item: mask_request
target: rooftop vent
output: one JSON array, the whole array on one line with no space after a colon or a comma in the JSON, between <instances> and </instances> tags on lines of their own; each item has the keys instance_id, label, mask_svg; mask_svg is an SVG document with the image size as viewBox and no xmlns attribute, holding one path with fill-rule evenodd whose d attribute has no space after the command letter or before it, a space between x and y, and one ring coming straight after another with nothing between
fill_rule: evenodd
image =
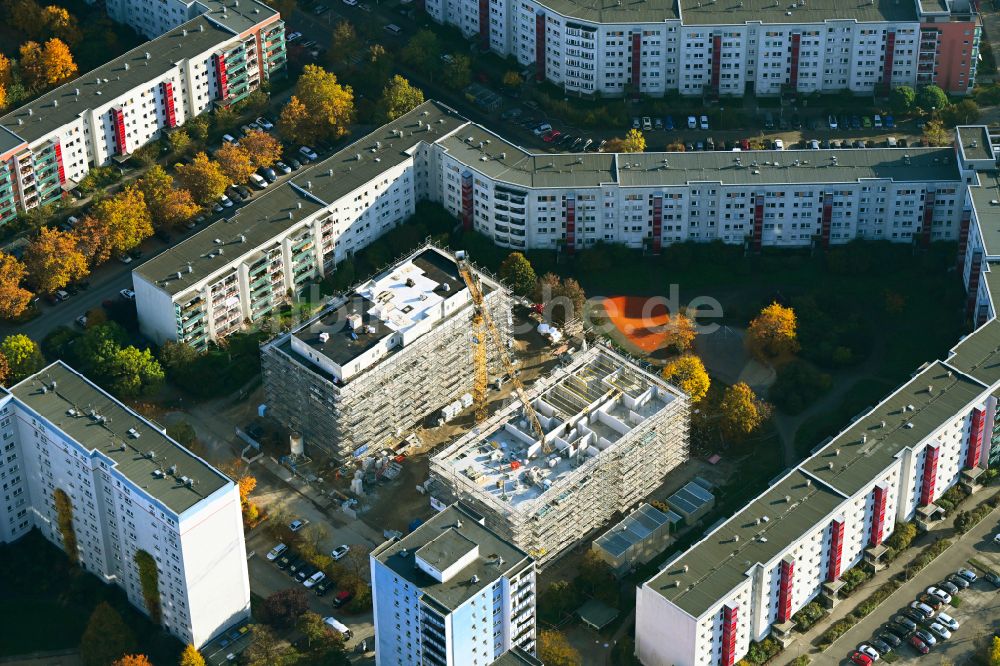
<instances>
[{"instance_id":1,"label":"rooftop vent","mask_svg":"<svg viewBox=\"0 0 1000 666\"><path fill-rule=\"evenodd\" d=\"M329 333L324 331L319 334L319 341L324 344L328 341L330 337Z\"/></svg>"},{"instance_id":2,"label":"rooftop vent","mask_svg":"<svg viewBox=\"0 0 1000 666\"><path fill-rule=\"evenodd\" d=\"M134 428L130 428L127 432L129 436L133 437L134 438L138 438L140 437L140 433Z\"/></svg>"},{"instance_id":3,"label":"rooftop vent","mask_svg":"<svg viewBox=\"0 0 1000 666\"><path fill-rule=\"evenodd\" d=\"M127 63L124 63L124 70L127 71L129 70L129 63L125 62Z\"/></svg>"},{"instance_id":4,"label":"rooftop vent","mask_svg":"<svg viewBox=\"0 0 1000 666\"><path fill-rule=\"evenodd\" d=\"M169 467L167 471L171 476L176 475L177 471L177 466L174 464Z\"/></svg>"},{"instance_id":5,"label":"rooftop vent","mask_svg":"<svg viewBox=\"0 0 1000 666\"><path fill-rule=\"evenodd\" d=\"M479 582L479 576L474 574L471 578L471 583L474 584L478 584Z\"/></svg>"},{"instance_id":6,"label":"rooftop vent","mask_svg":"<svg viewBox=\"0 0 1000 666\"><path fill-rule=\"evenodd\" d=\"M157 469L153 471L153 476L156 478L164 478L165 475L162 469Z\"/></svg>"}]
</instances>

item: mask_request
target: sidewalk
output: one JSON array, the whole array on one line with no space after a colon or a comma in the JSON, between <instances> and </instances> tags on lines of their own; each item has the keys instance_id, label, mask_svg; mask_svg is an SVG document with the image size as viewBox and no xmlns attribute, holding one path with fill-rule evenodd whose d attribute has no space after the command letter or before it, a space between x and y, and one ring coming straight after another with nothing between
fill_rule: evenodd
<instances>
[{"instance_id":1,"label":"sidewalk","mask_svg":"<svg viewBox=\"0 0 1000 666\"><path fill-rule=\"evenodd\" d=\"M876 589L905 568L923 548L942 538L956 539L953 524L958 511L954 511L930 532L919 535L907 550L902 553L890 564L856 589L848 599L843 600L823 619L804 633L792 633L795 638L776 660L777 663L789 664L797 657L803 654L810 654L815 662L819 655L837 653L837 641L823 654L812 643L835 622L847 616ZM970 510L990 498L1000 493L1000 487L995 486L985 488L972 495L963 503L961 510ZM954 542L940 557L947 558L956 545ZM987 517L983 522L991 521L991 517ZM956 537L960 539L968 534ZM892 603L891 599L883 603Z\"/></svg>"}]
</instances>

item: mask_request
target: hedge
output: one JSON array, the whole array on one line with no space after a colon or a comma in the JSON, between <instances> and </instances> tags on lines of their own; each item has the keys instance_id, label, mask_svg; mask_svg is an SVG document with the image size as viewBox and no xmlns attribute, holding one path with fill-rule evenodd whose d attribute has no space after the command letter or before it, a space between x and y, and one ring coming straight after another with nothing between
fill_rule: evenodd
<instances>
[{"instance_id":1,"label":"hedge","mask_svg":"<svg viewBox=\"0 0 1000 666\"><path fill-rule=\"evenodd\" d=\"M916 574L929 564L942 553L950 547L951 541L947 539L941 539L924 549L919 555L904 568L903 573L904 579L908 580L913 578Z\"/></svg>"},{"instance_id":2,"label":"hedge","mask_svg":"<svg viewBox=\"0 0 1000 666\"><path fill-rule=\"evenodd\" d=\"M158 571L155 560L151 554L143 550L137 550L133 557L138 569L141 587L145 603L151 619L157 625L161 624L162 614L160 595L158 584Z\"/></svg>"},{"instance_id":3,"label":"hedge","mask_svg":"<svg viewBox=\"0 0 1000 666\"><path fill-rule=\"evenodd\" d=\"M79 556L77 540L73 524L72 511L72 504L70 499L66 492L58 488L53 491L55 507L57 514L57 524L62 537L64 547L71 562L75 565L79 560Z\"/></svg>"},{"instance_id":4,"label":"hedge","mask_svg":"<svg viewBox=\"0 0 1000 666\"><path fill-rule=\"evenodd\" d=\"M770 635L759 642L751 641L745 660L751 664L762 665L767 663L781 652L783 649L780 643L772 637Z\"/></svg>"},{"instance_id":5,"label":"hedge","mask_svg":"<svg viewBox=\"0 0 1000 666\"><path fill-rule=\"evenodd\" d=\"M792 618L796 625L796 629L802 632L806 631L827 615L826 611L820 603L813 601L794 614Z\"/></svg>"},{"instance_id":6,"label":"hedge","mask_svg":"<svg viewBox=\"0 0 1000 666\"><path fill-rule=\"evenodd\" d=\"M966 512L959 512L955 518L955 529L958 534L963 534L967 532L980 522L993 511L999 500L995 497L985 501L970 511Z\"/></svg>"}]
</instances>

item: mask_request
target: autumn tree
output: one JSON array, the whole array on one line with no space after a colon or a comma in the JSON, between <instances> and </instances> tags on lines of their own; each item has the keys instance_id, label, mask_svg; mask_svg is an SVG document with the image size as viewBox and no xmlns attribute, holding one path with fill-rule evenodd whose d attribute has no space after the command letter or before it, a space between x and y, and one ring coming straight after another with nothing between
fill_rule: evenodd
<instances>
[{"instance_id":1,"label":"autumn tree","mask_svg":"<svg viewBox=\"0 0 1000 666\"><path fill-rule=\"evenodd\" d=\"M668 382L676 386L689 395L692 403L697 403L706 396L710 387L710 378L701 359L693 354L686 354L670 361L663 369L662 376Z\"/></svg>"},{"instance_id":2,"label":"autumn tree","mask_svg":"<svg viewBox=\"0 0 1000 666\"><path fill-rule=\"evenodd\" d=\"M41 12L41 19L45 29L55 37L69 45L76 46L82 39L82 34L76 18L65 8L54 5L48 5Z\"/></svg>"},{"instance_id":3,"label":"autumn tree","mask_svg":"<svg viewBox=\"0 0 1000 666\"><path fill-rule=\"evenodd\" d=\"M300 587L279 590L273 593L266 598L263 605L264 612L270 623L279 628L290 627L298 617L308 610L308 599L305 591Z\"/></svg>"},{"instance_id":4,"label":"autumn tree","mask_svg":"<svg viewBox=\"0 0 1000 666\"><path fill-rule=\"evenodd\" d=\"M0 352L7 360L9 365L11 382L17 382L33 374L42 368L44 361L39 344L26 335L22 334L14 334L6 337L0 343Z\"/></svg>"},{"instance_id":5,"label":"autumn tree","mask_svg":"<svg viewBox=\"0 0 1000 666\"><path fill-rule=\"evenodd\" d=\"M240 146L230 143L225 143L214 155L215 159L229 182L236 183L246 183L254 172L255 168L251 162L249 154Z\"/></svg>"},{"instance_id":6,"label":"autumn tree","mask_svg":"<svg viewBox=\"0 0 1000 666\"><path fill-rule=\"evenodd\" d=\"M353 54L357 52L360 45L360 41L352 24L345 20L340 20L334 27L331 38L331 45L329 53L332 62L345 62Z\"/></svg>"},{"instance_id":7,"label":"autumn tree","mask_svg":"<svg viewBox=\"0 0 1000 666\"><path fill-rule=\"evenodd\" d=\"M562 279L553 273L547 273L540 278L533 295L534 301L543 305L543 312L546 319L560 325L568 321L581 317L586 300L585 294L579 283L573 278Z\"/></svg>"},{"instance_id":8,"label":"autumn tree","mask_svg":"<svg viewBox=\"0 0 1000 666\"><path fill-rule=\"evenodd\" d=\"M192 144L191 136L186 129L178 128L169 134L167 138L170 149L172 152L179 155L187 152Z\"/></svg>"},{"instance_id":9,"label":"autumn tree","mask_svg":"<svg viewBox=\"0 0 1000 666\"><path fill-rule=\"evenodd\" d=\"M344 135L354 116L354 99L352 87L338 83L336 75L314 64L307 64L297 82L293 96L282 112L279 122L279 128L288 139L309 144L322 139L338 138Z\"/></svg>"},{"instance_id":10,"label":"autumn tree","mask_svg":"<svg viewBox=\"0 0 1000 666\"><path fill-rule=\"evenodd\" d=\"M39 88L60 83L74 76L78 71L69 48L66 43L55 37L45 42L44 47L33 41L25 42L20 48L20 56L19 65L21 73L31 87Z\"/></svg>"},{"instance_id":11,"label":"autumn tree","mask_svg":"<svg viewBox=\"0 0 1000 666\"><path fill-rule=\"evenodd\" d=\"M944 123L939 120L929 120L924 127L922 138L925 143L930 146L945 146L951 143L951 133L944 127Z\"/></svg>"},{"instance_id":12,"label":"autumn tree","mask_svg":"<svg viewBox=\"0 0 1000 666\"><path fill-rule=\"evenodd\" d=\"M450 55L450 60L446 62L443 73L443 82L448 86L456 90L460 90L468 86L471 81L471 61L469 56L458 53Z\"/></svg>"},{"instance_id":13,"label":"autumn tree","mask_svg":"<svg viewBox=\"0 0 1000 666\"><path fill-rule=\"evenodd\" d=\"M15 0L3 4L7 5L10 25L31 39L36 39L44 36L45 27L42 17L42 7L34 0Z\"/></svg>"},{"instance_id":14,"label":"autumn tree","mask_svg":"<svg viewBox=\"0 0 1000 666\"><path fill-rule=\"evenodd\" d=\"M269 167L282 158L282 147L280 141L267 132L259 131L249 131L240 142L240 147L247 155L251 164L254 168Z\"/></svg>"},{"instance_id":15,"label":"autumn tree","mask_svg":"<svg viewBox=\"0 0 1000 666\"><path fill-rule=\"evenodd\" d=\"M347 666L350 662L345 652L343 637L326 624L322 616L312 611L307 611L296 621L296 626L306 640L306 648L304 656L308 663L321 664L328 666Z\"/></svg>"},{"instance_id":16,"label":"autumn tree","mask_svg":"<svg viewBox=\"0 0 1000 666\"><path fill-rule=\"evenodd\" d=\"M1000 666L1000 638L994 635L988 644L987 647L986 663L990 666Z\"/></svg>"},{"instance_id":17,"label":"autumn tree","mask_svg":"<svg viewBox=\"0 0 1000 666\"><path fill-rule=\"evenodd\" d=\"M250 644L242 655L242 662L250 666L272 666L282 663L286 655L277 637L272 629L266 625L256 624L251 627L251 640Z\"/></svg>"},{"instance_id":18,"label":"autumn tree","mask_svg":"<svg viewBox=\"0 0 1000 666\"><path fill-rule=\"evenodd\" d=\"M175 187L172 177L159 165L153 165L139 182L139 187L142 192L150 213L153 225L158 228L170 229L194 217L200 209L188 190Z\"/></svg>"},{"instance_id":19,"label":"autumn tree","mask_svg":"<svg viewBox=\"0 0 1000 666\"><path fill-rule=\"evenodd\" d=\"M510 89L518 89L524 82L520 74L515 71L507 71L504 75L502 81L504 86Z\"/></svg>"},{"instance_id":20,"label":"autumn tree","mask_svg":"<svg viewBox=\"0 0 1000 666\"><path fill-rule=\"evenodd\" d=\"M107 666L127 654L135 652L137 645L136 637L123 620L120 614L106 602L102 602L94 608L82 637L79 650L81 659L86 666Z\"/></svg>"},{"instance_id":21,"label":"autumn tree","mask_svg":"<svg viewBox=\"0 0 1000 666\"><path fill-rule=\"evenodd\" d=\"M40 44L34 41L29 41L23 43L19 48L18 68L21 75L27 85L33 88L39 88L43 86L46 78L43 54L43 50Z\"/></svg>"},{"instance_id":22,"label":"autumn tree","mask_svg":"<svg viewBox=\"0 0 1000 666\"><path fill-rule=\"evenodd\" d=\"M388 83L384 89L378 106L379 116L387 121L392 121L415 108L424 102L424 94L422 90L410 84L407 79L397 74Z\"/></svg>"},{"instance_id":23,"label":"autumn tree","mask_svg":"<svg viewBox=\"0 0 1000 666\"><path fill-rule=\"evenodd\" d=\"M499 270L499 276L511 289L515 293L522 296L528 296L536 289L537 277L531 264L521 252L512 252L502 263Z\"/></svg>"},{"instance_id":24,"label":"autumn tree","mask_svg":"<svg viewBox=\"0 0 1000 666\"><path fill-rule=\"evenodd\" d=\"M77 238L74 234L42 226L38 236L25 248L24 259L30 281L38 293L51 294L71 283L88 275L87 259L78 248Z\"/></svg>"},{"instance_id":25,"label":"autumn tree","mask_svg":"<svg viewBox=\"0 0 1000 666\"><path fill-rule=\"evenodd\" d=\"M644 136L640 130L636 129L630 129L622 142L621 152L630 153L637 153L644 152L646 148L646 142Z\"/></svg>"},{"instance_id":26,"label":"autumn tree","mask_svg":"<svg viewBox=\"0 0 1000 666\"><path fill-rule=\"evenodd\" d=\"M947 127L954 127L960 125L971 125L977 122L980 117L980 110L978 105L974 99L964 99L955 104L951 104L945 108L942 114L942 119Z\"/></svg>"},{"instance_id":27,"label":"autumn tree","mask_svg":"<svg viewBox=\"0 0 1000 666\"><path fill-rule=\"evenodd\" d=\"M89 258L92 265L103 263L111 257L124 255L153 234L152 219L142 191L136 183L128 186L113 196L100 201L92 207L90 215L86 216L77 227L76 234L82 250Z\"/></svg>"},{"instance_id":28,"label":"autumn tree","mask_svg":"<svg viewBox=\"0 0 1000 666\"><path fill-rule=\"evenodd\" d=\"M665 337L666 347L676 353L683 353L689 350L693 343L697 334L694 323L689 317L679 312L670 316L668 321L663 327Z\"/></svg>"},{"instance_id":29,"label":"autumn tree","mask_svg":"<svg viewBox=\"0 0 1000 666\"><path fill-rule=\"evenodd\" d=\"M126 655L113 662L112 666L153 666L148 657L142 654L133 654L131 655Z\"/></svg>"},{"instance_id":30,"label":"autumn tree","mask_svg":"<svg viewBox=\"0 0 1000 666\"><path fill-rule=\"evenodd\" d=\"M196 202L204 206L216 202L224 192L229 183L228 179L219 164L209 159L206 153L200 151L189 164L177 164L176 169L177 176L184 188L189 191Z\"/></svg>"},{"instance_id":31,"label":"autumn tree","mask_svg":"<svg viewBox=\"0 0 1000 666\"><path fill-rule=\"evenodd\" d=\"M757 430L770 415L771 411L770 405L760 399L746 383L740 382L729 387L725 391L720 406L722 433L731 439L738 440L743 438Z\"/></svg>"},{"instance_id":32,"label":"autumn tree","mask_svg":"<svg viewBox=\"0 0 1000 666\"><path fill-rule=\"evenodd\" d=\"M179 666L206 666L206 662L204 658L198 650L192 644L188 644L185 648L180 658Z\"/></svg>"},{"instance_id":33,"label":"autumn tree","mask_svg":"<svg viewBox=\"0 0 1000 666\"><path fill-rule=\"evenodd\" d=\"M746 343L750 351L759 358L763 359L772 358L786 354L793 354L799 350L799 344L797 338L797 319L793 308L783 306L775 302L762 309L758 316L751 321L747 331Z\"/></svg>"},{"instance_id":34,"label":"autumn tree","mask_svg":"<svg viewBox=\"0 0 1000 666\"><path fill-rule=\"evenodd\" d=\"M0 318L11 319L18 317L24 312L31 300L32 293L20 285L27 272L25 265L14 256L0 252Z\"/></svg>"},{"instance_id":35,"label":"autumn tree","mask_svg":"<svg viewBox=\"0 0 1000 666\"><path fill-rule=\"evenodd\" d=\"M10 379L11 373L10 364L4 355L0 352L0 386L8 386L11 384Z\"/></svg>"},{"instance_id":36,"label":"autumn tree","mask_svg":"<svg viewBox=\"0 0 1000 666\"><path fill-rule=\"evenodd\" d=\"M537 649L537 658L547 666L581 666L582 658L578 651L571 645L564 634L555 630L542 629L538 634Z\"/></svg>"}]
</instances>

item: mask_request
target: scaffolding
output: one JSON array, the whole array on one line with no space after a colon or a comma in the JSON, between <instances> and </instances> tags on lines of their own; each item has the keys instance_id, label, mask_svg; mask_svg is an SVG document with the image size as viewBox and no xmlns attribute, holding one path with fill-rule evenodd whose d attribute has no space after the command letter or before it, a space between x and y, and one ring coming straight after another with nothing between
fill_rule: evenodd
<instances>
[{"instance_id":1,"label":"scaffolding","mask_svg":"<svg viewBox=\"0 0 1000 666\"><path fill-rule=\"evenodd\" d=\"M528 392L546 435L537 440L519 403L513 403L431 459L431 473L445 501L462 500L484 516L488 526L533 555L542 569L616 516L639 503L662 483L667 474L688 459L688 399L684 394L607 347L600 346L578 354L567 368L537 382Z\"/></svg>"}]
</instances>

